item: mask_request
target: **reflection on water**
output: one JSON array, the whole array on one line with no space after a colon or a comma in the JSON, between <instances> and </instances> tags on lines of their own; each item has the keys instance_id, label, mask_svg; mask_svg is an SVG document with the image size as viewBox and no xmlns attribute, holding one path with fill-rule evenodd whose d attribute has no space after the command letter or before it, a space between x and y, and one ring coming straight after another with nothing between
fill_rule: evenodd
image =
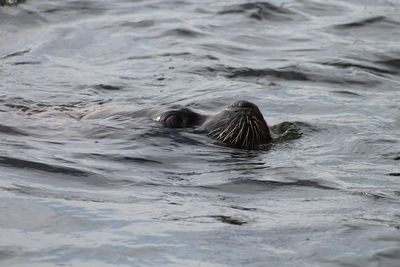
<instances>
[{"instance_id":1,"label":"reflection on water","mask_svg":"<svg viewBox=\"0 0 400 267\"><path fill-rule=\"evenodd\" d=\"M362 265L397 266L400 259L399 167L400 149L399 36L398 1L392 1L263 1L103 1L68 1L0 1L0 217L0 264L7 266L41 265L114 266L279 266ZM221 146L196 129L167 129L152 119L152 112L175 104L189 107L211 115L239 98L258 104L276 140L268 149L248 151Z\"/></svg>"}]
</instances>

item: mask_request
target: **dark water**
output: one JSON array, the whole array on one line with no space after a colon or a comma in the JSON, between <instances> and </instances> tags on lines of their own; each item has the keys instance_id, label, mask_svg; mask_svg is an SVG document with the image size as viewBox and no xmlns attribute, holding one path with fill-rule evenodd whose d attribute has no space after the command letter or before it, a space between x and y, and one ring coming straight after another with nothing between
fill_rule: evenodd
<instances>
[{"instance_id":1,"label":"dark water","mask_svg":"<svg viewBox=\"0 0 400 267\"><path fill-rule=\"evenodd\" d=\"M0 265L9 266L281 266L400 266L400 1L371 0L333 1L312 0L255 2L251 1L66 1L2 1L0 11ZM192 130L166 129L149 118L137 116L136 109L180 103L212 114L238 98L257 102L270 126L285 121L297 121L304 135L299 139L277 143L268 151L247 151L215 145L209 138Z\"/></svg>"}]
</instances>

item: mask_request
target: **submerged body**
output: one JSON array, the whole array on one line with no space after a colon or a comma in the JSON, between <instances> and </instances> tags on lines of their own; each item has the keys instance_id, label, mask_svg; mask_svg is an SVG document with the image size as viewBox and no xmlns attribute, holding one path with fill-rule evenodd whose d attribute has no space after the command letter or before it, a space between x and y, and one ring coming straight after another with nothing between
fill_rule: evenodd
<instances>
[{"instance_id":1,"label":"submerged body","mask_svg":"<svg viewBox=\"0 0 400 267\"><path fill-rule=\"evenodd\" d=\"M272 140L269 128L258 107L253 103L242 100L233 103L219 113L214 115L203 115L185 107L170 110L163 113L156 119L169 128L183 128L198 127L207 132L209 136L217 140L223 144L232 147L244 149L257 149L261 146L270 143Z\"/></svg>"},{"instance_id":2,"label":"submerged body","mask_svg":"<svg viewBox=\"0 0 400 267\"><path fill-rule=\"evenodd\" d=\"M133 118L151 118L156 121L161 122L166 128L193 128L205 133L211 138L217 140L218 145L250 150L269 150L271 142L283 142L299 138L302 134L299 123L283 122L269 127L257 105L247 101L240 100L233 103L225 108L219 113L212 115L207 115L183 106L175 105L167 107L157 106L139 109L131 106L98 106L82 111L69 113L69 116L79 119L104 120L129 120Z\"/></svg>"}]
</instances>

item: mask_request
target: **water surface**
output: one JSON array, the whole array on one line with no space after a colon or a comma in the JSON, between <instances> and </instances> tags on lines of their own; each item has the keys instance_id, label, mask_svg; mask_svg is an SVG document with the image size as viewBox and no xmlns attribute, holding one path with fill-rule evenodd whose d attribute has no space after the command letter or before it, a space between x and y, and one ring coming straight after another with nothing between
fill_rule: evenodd
<instances>
[{"instance_id":1,"label":"water surface","mask_svg":"<svg viewBox=\"0 0 400 267\"><path fill-rule=\"evenodd\" d=\"M0 9L0 265L9 266L116 266L398 266L400 259L400 105L400 26L398 1L330 1L314 0L258 2L242 1L68 1L2 1ZM174 104L185 105L206 113L214 113L239 98L257 103L270 126L285 121L297 122L303 134L299 139L274 144L269 151L248 151L218 146L211 139L191 129L167 129L147 117L137 116L137 110Z\"/></svg>"}]
</instances>

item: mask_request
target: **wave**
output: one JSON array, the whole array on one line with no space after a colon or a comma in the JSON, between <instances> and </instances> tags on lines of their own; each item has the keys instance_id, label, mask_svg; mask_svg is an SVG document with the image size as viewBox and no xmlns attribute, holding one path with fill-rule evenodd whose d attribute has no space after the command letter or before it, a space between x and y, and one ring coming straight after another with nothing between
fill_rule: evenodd
<instances>
[{"instance_id":1,"label":"wave","mask_svg":"<svg viewBox=\"0 0 400 267\"><path fill-rule=\"evenodd\" d=\"M197 31L185 28L176 28L178 29L174 29L168 30L161 34L162 37L169 36L174 36L188 38L193 38L205 36L205 34Z\"/></svg>"},{"instance_id":2,"label":"wave","mask_svg":"<svg viewBox=\"0 0 400 267\"><path fill-rule=\"evenodd\" d=\"M0 133L8 134L13 135L29 135L13 127L11 127L3 125L0 124Z\"/></svg>"},{"instance_id":3,"label":"wave","mask_svg":"<svg viewBox=\"0 0 400 267\"><path fill-rule=\"evenodd\" d=\"M288 8L281 6L276 6L267 2L257 2L253 3L248 3L236 5L228 6L223 10L217 13L221 15L230 14L246 14L250 18L258 20L262 20L283 21L292 20L299 16L298 14Z\"/></svg>"},{"instance_id":4,"label":"wave","mask_svg":"<svg viewBox=\"0 0 400 267\"><path fill-rule=\"evenodd\" d=\"M262 77L268 76L282 79L287 80L296 80L307 81L311 79L305 74L299 71L292 70L287 68L288 69L269 69L271 68L258 69L246 67L232 67L224 65L217 65L212 67L206 67L193 71L196 73L204 75L207 74L213 75L214 74L218 75L222 75L228 78Z\"/></svg>"},{"instance_id":5,"label":"wave","mask_svg":"<svg viewBox=\"0 0 400 267\"><path fill-rule=\"evenodd\" d=\"M203 186L199 186L202 188L221 191L225 192L245 194L246 192L249 193L263 192L277 189L283 187L310 187L319 189L330 190L336 190L336 188L331 187L323 185L316 181L306 180L299 180L291 182L270 181L249 179L243 179L217 185Z\"/></svg>"},{"instance_id":6,"label":"wave","mask_svg":"<svg viewBox=\"0 0 400 267\"><path fill-rule=\"evenodd\" d=\"M308 69L298 66L288 66L274 69L270 68L264 68L260 69L245 67L233 67L219 64L219 65L203 67L194 69L189 72L205 76L223 76L230 79L242 79L247 81L249 80L260 84L260 78L270 78L291 81L309 81L340 84L348 84L367 85L369 86L381 83L375 79L368 79L364 77L363 79L357 79L353 77L344 77L341 75L333 75L328 71L322 72L318 69Z\"/></svg>"},{"instance_id":7,"label":"wave","mask_svg":"<svg viewBox=\"0 0 400 267\"><path fill-rule=\"evenodd\" d=\"M382 23L396 26L400 25L400 23L396 21L390 19L384 16L376 16L372 17L363 19L353 22L336 25L335 24L334 28L339 29L349 29L362 27L366 27L371 25L382 26Z\"/></svg>"},{"instance_id":8,"label":"wave","mask_svg":"<svg viewBox=\"0 0 400 267\"><path fill-rule=\"evenodd\" d=\"M0 156L0 166L18 168L25 169L29 169L47 172L52 173L56 173L69 175L76 176L87 177L91 175L89 172L84 171L73 168L68 167L64 167L50 164L26 160L3 156Z\"/></svg>"},{"instance_id":9,"label":"wave","mask_svg":"<svg viewBox=\"0 0 400 267\"><path fill-rule=\"evenodd\" d=\"M146 164L158 164L156 165L162 164L162 162L157 160L150 159L139 157L126 156L122 155L112 154L105 154L93 153L91 154L87 154L75 155L79 158L89 158L95 160L103 160L110 161L108 160L119 162L127 163L127 164L131 163Z\"/></svg>"},{"instance_id":10,"label":"wave","mask_svg":"<svg viewBox=\"0 0 400 267\"><path fill-rule=\"evenodd\" d=\"M332 66L345 69L350 68L355 68L367 71L369 72L387 74L393 74L397 73L387 68L378 67L366 62L360 63L343 60L335 60L333 61L319 63L322 65ZM400 64L400 59L399 62ZM381 63L384 64L386 63Z\"/></svg>"}]
</instances>

